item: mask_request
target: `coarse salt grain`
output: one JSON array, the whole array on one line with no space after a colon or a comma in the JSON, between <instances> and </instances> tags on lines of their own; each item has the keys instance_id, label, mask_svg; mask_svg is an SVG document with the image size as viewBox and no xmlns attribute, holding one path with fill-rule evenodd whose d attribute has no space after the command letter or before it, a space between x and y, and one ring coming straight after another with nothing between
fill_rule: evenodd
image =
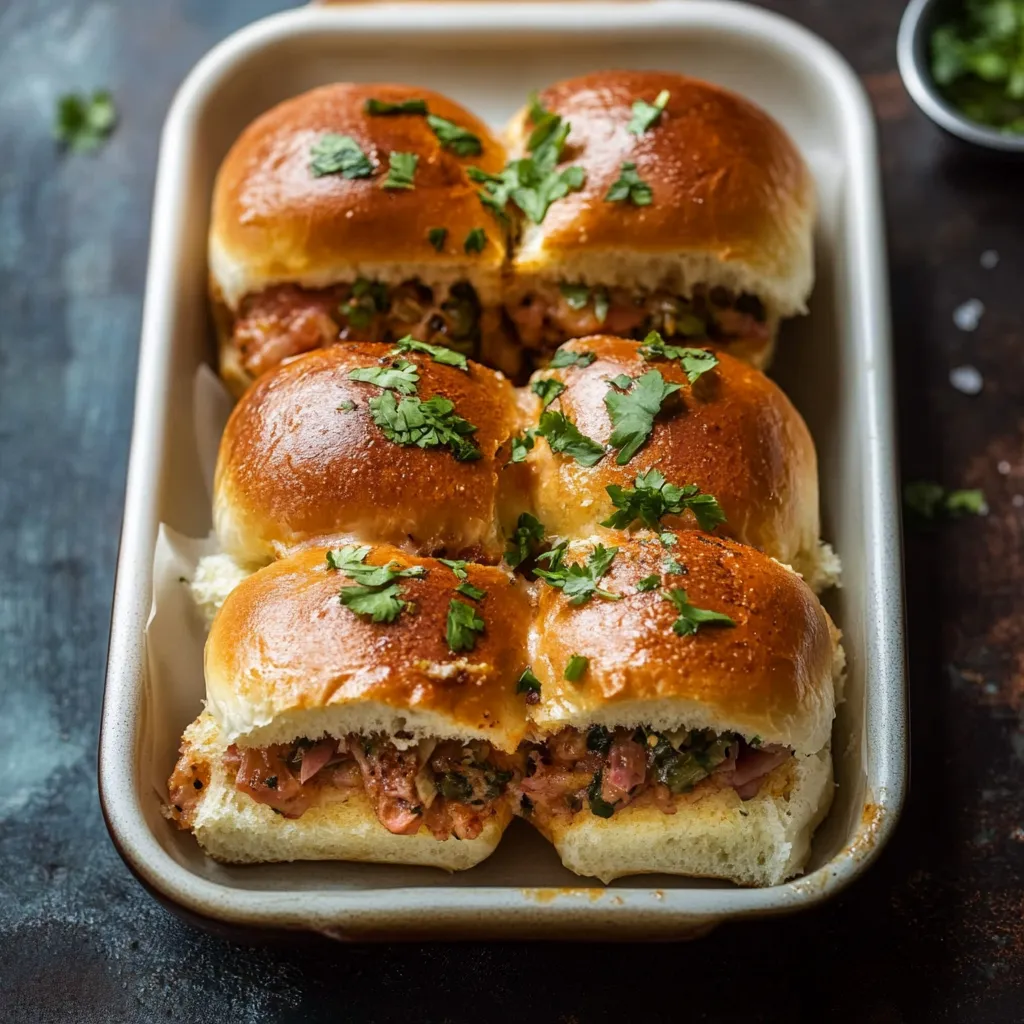
<instances>
[{"instance_id":1,"label":"coarse salt grain","mask_svg":"<svg viewBox=\"0 0 1024 1024\"><path fill-rule=\"evenodd\" d=\"M951 369L949 376L950 383L956 390L968 395L976 395L982 391L984 383L981 373L974 366L964 365Z\"/></svg>"},{"instance_id":2,"label":"coarse salt grain","mask_svg":"<svg viewBox=\"0 0 1024 1024\"><path fill-rule=\"evenodd\" d=\"M953 313L953 321L960 330L971 332L977 329L981 318L985 311L984 303L977 299L970 299L958 306Z\"/></svg>"}]
</instances>

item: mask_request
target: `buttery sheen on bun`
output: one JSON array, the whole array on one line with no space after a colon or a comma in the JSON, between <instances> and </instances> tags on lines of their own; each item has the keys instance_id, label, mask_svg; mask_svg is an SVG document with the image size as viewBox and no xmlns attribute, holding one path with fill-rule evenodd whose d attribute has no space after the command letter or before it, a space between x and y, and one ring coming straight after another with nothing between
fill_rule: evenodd
<instances>
[{"instance_id":1,"label":"buttery sheen on bun","mask_svg":"<svg viewBox=\"0 0 1024 1024\"><path fill-rule=\"evenodd\" d=\"M526 731L524 704L515 687L524 667L531 602L526 586L497 567L413 558L394 547L348 547L308 550L256 572L231 591L213 624L206 648L207 711L185 732L180 760L169 782L168 815L183 827L192 828L211 856L234 862L320 858L393 861L458 869L478 862L492 851L510 816L506 787L521 774L518 747Z\"/></svg>"},{"instance_id":2,"label":"buttery sheen on bun","mask_svg":"<svg viewBox=\"0 0 1024 1024\"><path fill-rule=\"evenodd\" d=\"M321 87L284 102L257 118L240 136L221 165L214 188L209 245L211 286L221 338L221 372L236 391L282 359L340 340L389 340L408 334L476 356L483 346L495 364L503 359L497 331L500 278L506 255L505 229L482 207L467 167L497 172L505 163L505 151L483 122L455 102L429 90L393 84L338 84Z\"/></svg>"},{"instance_id":3,"label":"buttery sheen on bun","mask_svg":"<svg viewBox=\"0 0 1024 1024\"><path fill-rule=\"evenodd\" d=\"M214 490L214 522L222 549L242 564L259 564L314 542L394 543L419 553L497 562L503 551L498 489L516 486L517 472L501 472L508 455L498 451L518 429L520 413L513 388L501 374L464 359L456 366L437 360L458 358L441 348L432 353L377 343L348 343L308 353L263 376L235 406L221 441Z\"/></svg>"},{"instance_id":4,"label":"buttery sheen on bun","mask_svg":"<svg viewBox=\"0 0 1024 1024\"><path fill-rule=\"evenodd\" d=\"M519 786L520 808L555 845L568 868L607 881L630 873L659 872L725 877L744 884L775 884L802 870L814 828L827 811L832 795L829 743L837 680L844 666L838 632L810 589L795 573L752 548L694 530L659 536L627 536L608 549L595 540L574 542L549 559L531 636L531 667L539 697L529 710L537 743ZM567 585L558 579L579 579L581 572L594 586Z\"/></svg>"},{"instance_id":5,"label":"buttery sheen on bun","mask_svg":"<svg viewBox=\"0 0 1024 1024\"><path fill-rule=\"evenodd\" d=\"M565 339L604 331L641 337L654 328L666 336L718 341L759 366L767 363L779 319L802 312L813 281L812 239L815 199L811 174L785 130L756 105L718 86L676 74L646 71L602 71L547 87L511 121L507 135L513 156L530 155L553 116L569 127L558 169L581 168L582 185L550 205L539 224L527 217L513 259L514 277L505 302L525 346L548 352Z\"/></svg>"},{"instance_id":6,"label":"buttery sheen on bun","mask_svg":"<svg viewBox=\"0 0 1024 1024\"><path fill-rule=\"evenodd\" d=\"M815 445L801 416L780 388L759 371L717 349L667 347L607 336L596 336L572 341L560 349L552 367L534 374L532 386L543 394L550 380L564 386L548 406L569 419L584 435L604 445L614 433L609 400L639 395L641 377L656 371L668 385L680 388L662 401L648 438L624 465L610 452L595 465L582 465L569 454L555 454L549 444L538 441L526 461L531 473L534 511L551 535L583 537L602 533L603 523L614 529L701 526L758 548L799 571L815 589L835 581L835 555L819 541L819 498ZM672 502L673 488L696 493ZM635 382L625 389L618 386L621 374Z\"/></svg>"}]
</instances>

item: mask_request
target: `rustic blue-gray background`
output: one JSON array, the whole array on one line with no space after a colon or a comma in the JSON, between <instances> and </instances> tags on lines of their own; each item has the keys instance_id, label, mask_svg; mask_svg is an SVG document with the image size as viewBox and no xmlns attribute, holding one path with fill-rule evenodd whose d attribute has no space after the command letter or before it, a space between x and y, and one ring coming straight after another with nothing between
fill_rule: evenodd
<instances>
[{"instance_id":1,"label":"rustic blue-gray background","mask_svg":"<svg viewBox=\"0 0 1024 1024\"><path fill-rule=\"evenodd\" d=\"M230 30L284 5L268 0L25 0L0 4L0 1018L5 1021L536 1021L826 1019L832 1021L1016 1021L1024 1019L1024 736L1020 716L1024 687L1024 459L1024 334L1020 282L1024 268L1024 167L950 149L908 103L893 68L899 0L772 2L836 43L863 76L882 122L905 473L987 489L990 516L908 536L914 791L896 840L869 877L833 905L804 917L726 928L695 944L648 946L439 945L353 948L310 942L249 949L199 932L159 908L130 877L107 838L96 797L95 748L132 403L151 196L159 129L173 90L195 60ZM54 101L65 90L112 89L122 120L110 143L96 157L61 156L50 137ZM966 362L979 368L986 383L982 395L967 397L949 386L949 370ZM967 335L952 325L951 310L970 297L987 305L979 330ZM998 250L999 266L981 269L980 252Z\"/></svg>"}]
</instances>

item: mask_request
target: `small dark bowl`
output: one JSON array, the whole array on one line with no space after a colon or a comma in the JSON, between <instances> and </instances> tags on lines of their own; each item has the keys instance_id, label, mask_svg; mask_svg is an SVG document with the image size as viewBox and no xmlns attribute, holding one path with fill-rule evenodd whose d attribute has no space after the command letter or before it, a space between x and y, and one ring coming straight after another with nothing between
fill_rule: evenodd
<instances>
[{"instance_id":1,"label":"small dark bowl","mask_svg":"<svg viewBox=\"0 0 1024 1024\"><path fill-rule=\"evenodd\" d=\"M931 75L930 44L932 33L939 24L953 16L961 5L954 0L911 0L902 18L897 41L897 53L899 70L905 86L918 107L935 123L949 133L963 141L977 146L1006 153L1024 154L1024 134L1007 134L969 119L946 100L937 87Z\"/></svg>"}]
</instances>

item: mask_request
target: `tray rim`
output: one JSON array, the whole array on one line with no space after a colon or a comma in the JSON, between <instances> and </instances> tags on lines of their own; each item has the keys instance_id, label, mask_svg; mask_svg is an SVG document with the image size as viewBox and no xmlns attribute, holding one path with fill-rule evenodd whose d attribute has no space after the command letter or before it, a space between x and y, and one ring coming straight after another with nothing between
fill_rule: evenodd
<instances>
[{"instance_id":1,"label":"tray rim","mask_svg":"<svg viewBox=\"0 0 1024 1024\"><path fill-rule=\"evenodd\" d=\"M785 17L745 3L717 0L610 4L598 2L381 4L358 7L311 6L282 12L256 22L226 38L198 61L175 95L162 131L153 213L123 524L118 554L98 756L100 803L110 836L128 867L156 898L191 917L257 928L310 929L337 937L400 937L406 933L440 932L452 926L468 934L560 936L564 933L626 928L666 935L699 930L724 919L780 913L813 906L839 893L872 863L891 835L904 802L907 772L907 733L902 570L887 279L875 127L866 94L848 63L826 41ZM853 841L814 873L766 889L674 889L579 887L552 889L471 886L368 890L245 890L198 877L167 854L148 830L134 783L138 760L138 729L153 546L157 533L156 498L162 465L149 456L166 452L161 402L172 349L164 335L173 255L163 243L174 224L191 115L232 70L267 45L327 28L378 35L392 29L428 33L574 30L594 36L622 29L718 30L771 44L800 57L828 80L846 115L844 126L859 164L848 175L849 203L866 215L849 224L847 277L860 297L848 310L865 364L868 425L864 464L869 535L892 538L866 553L865 662L872 691L886 716L863 729L886 740L877 744L862 826Z\"/></svg>"}]
</instances>

